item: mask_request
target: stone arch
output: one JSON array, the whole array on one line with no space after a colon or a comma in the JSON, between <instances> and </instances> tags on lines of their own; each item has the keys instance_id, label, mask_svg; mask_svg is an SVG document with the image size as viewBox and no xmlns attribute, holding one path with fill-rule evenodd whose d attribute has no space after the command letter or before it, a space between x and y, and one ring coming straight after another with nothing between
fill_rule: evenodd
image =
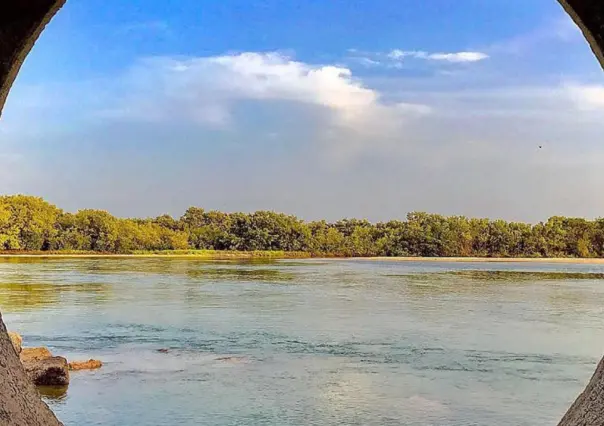
<instances>
[{"instance_id":1,"label":"stone arch","mask_svg":"<svg viewBox=\"0 0 604 426\"><path fill-rule=\"evenodd\" d=\"M0 5L0 116L11 87L22 65L42 31L52 18L64 4L66 0L7 0Z\"/></svg>"},{"instance_id":2,"label":"stone arch","mask_svg":"<svg viewBox=\"0 0 604 426\"><path fill-rule=\"evenodd\" d=\"M0 114L12 85L26 57L46 25L64 4L66 0L3 0L0 4ZM41 400L34 387L29 382L8 337L5 327L0 315L0 424L8 426L57 426L61 424L47 406ZM604 0L557 0L581 30L599 62L604 69ZM600 363L591 381L563 418L559 426L604 426L604 358Z\"/></svg>"},{"instance_id":3,"label":"stone arch","mask_svg":"<svg viewBox=\"0 0 604 426\"><path fill-rule=\"evenodd\" d=\"M588 42L593 52L604 69L604 2L597 0L557 0L567 13L580 29Z\"/></svg>"}]
</instances>

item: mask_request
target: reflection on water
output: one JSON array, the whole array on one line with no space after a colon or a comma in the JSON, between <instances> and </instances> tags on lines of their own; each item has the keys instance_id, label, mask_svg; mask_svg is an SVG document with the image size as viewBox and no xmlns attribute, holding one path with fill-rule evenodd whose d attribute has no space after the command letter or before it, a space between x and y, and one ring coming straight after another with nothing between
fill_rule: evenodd
<instances>
[{"instance_id":1,"label":"reflection on water","mask_svg":"<svg viewBox=\"0 0 604 426\"><path fill-rule=\"evenodd\" d=\"M28 309L42 308L47 305L51 305L59 303L63 299L69 297L69 293L84 293L84 295L90 302L101 303L106 300L111 287L107 285L99 283L95 283L68 285L59 285L48 283L44 284L5 282L0 282L0 305L4 312L15 312Z\"/></svg>"},{"instance_id":2,"label":"reflection on water","mask_svg":"<svg viewBox=\"0 0 604 426\"><path fill-rule=\"evenodd\" d=\"M493 280L502 281L537 280L600 280L604 279L604 273L600 273L573 271L532 271L488 270L469 270L467 271L452 271L447 274L449 274L477 280L484 280L489 281Z\"/></svg>"},{"instance_id":3,"label":"reflection on water","mask_svg":"<svg viewBox=\"0 0 604 426\"><path fill-rule=\"evenodd\" d=\"M221 268L204 268L191 270L186 274L193 279L218 280L222 279L229 280L254 281L274 282L283 281L291 281L295 278L294 274L285 272L277 269L256 268L250 269L244 268L239 265L229 268L219 267Z\"/></svg>"},{"instance_id":4,"label":"reflection on water","mask_svg":"<svg viewBox=\"0 0 604 426\"><path fill-rule=\"evenodd\" d=\"M283 424L300 425L519 425L554 424L583 387L604 349L604 265L439 263L314 260L244 262L146 258L86 259L0 259L0 307L10 328L22 333L28 346L44 345L70 359L100 358L105 364L99 371L73 373L69 390L40 389L46 399L66 425L92 424L253 425Z\"/></svg>"},{"instance_id":5,"label":"reflection on water","mask_svg":"<svg viewBox=\"0 0 604 426\"><path fill-rule=\"evenodd\" d=\"M40 394L47 402L51 402L58 405L62 401L66 399L67 395L68 387L66 386L38 386L37 389Z\"/></svg>"},{"instance_id":6,"label":"reflection on water","mask_svg":"<svg viewBox=\"0 0 604 426\"><path fill-rule=\"evenodd\" d=\"M452 277L457 277L488 282L491 281L511 281L509 282L544 280L604 280L604 273L600 273L573 271L566 272L562 271L525 271L503 270L454 270L445 272L433 273L386 274L385 276L393 278L402 278L410 281L434 283L438 281L450 281Z\"/></svg>"}]
</instances>

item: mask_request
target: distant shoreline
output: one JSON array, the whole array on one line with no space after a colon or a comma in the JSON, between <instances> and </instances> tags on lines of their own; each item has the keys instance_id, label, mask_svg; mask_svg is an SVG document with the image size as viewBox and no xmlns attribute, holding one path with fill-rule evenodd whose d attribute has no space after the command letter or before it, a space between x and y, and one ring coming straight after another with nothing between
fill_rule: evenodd
<instances>
[{"instance_id":1,"label":"distant shoreline","mask_svg":"<svg viewBox=\"0 0 604 426\"><path fill-rule=\"evenodd\" d=\"M202 251L174 251L146 253L117 254L111 253L95 253L85 252L81 253L41 252L26 252L22 253L0 252L0 258L56 258L75 259L80 258L85 259L138 258L142 259L155 258L171 258L213 260L283 260L300 259L331 260L370 261L397 262L436 262L459 263L537 263L580 264L604 264L604 258L508 258L486 257L340 257L336 256L330 257L317 256L304 252L293 252L265 251L249 252L204 250Z\"/></svg>"},{"instance_id":2,"label":"distant shoreline","mask_svg":"<svg viewBox=\"0 0 604 426\"><path fill-rule=\"evenodd\" d=\"M203 250L184 250L182 251L146 252L123 253L125 254L115 253L75 252L25 252L21 253L17 252L0 252L0 258L184 258L213 260L264 259L290 259L311 258L311 254L302 252L262 251L225 251Z\"/></svg>"}]
</instances>

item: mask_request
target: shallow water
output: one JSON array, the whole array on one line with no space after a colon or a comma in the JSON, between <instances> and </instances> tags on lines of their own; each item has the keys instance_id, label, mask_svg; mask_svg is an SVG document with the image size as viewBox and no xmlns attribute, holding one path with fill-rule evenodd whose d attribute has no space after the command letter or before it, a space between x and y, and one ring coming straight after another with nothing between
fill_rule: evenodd
<instances>
[{"instance_id":1,"label":"shallow water","mask_svg":"<svg viewBox=\"0 0 604 426\"><path fill-rule=\"evenodd\" d=\"M347 261L212 262L184 259L0 259L0 306L9 328L23 334L26 346L44 345L70 359L100 358L106 363L100 371L74 373L67 393L45 390L46 399L65 425L532 425L555 425L590 377L604 349L604 265L446 263Z\"/></svg>"}]
</instances>

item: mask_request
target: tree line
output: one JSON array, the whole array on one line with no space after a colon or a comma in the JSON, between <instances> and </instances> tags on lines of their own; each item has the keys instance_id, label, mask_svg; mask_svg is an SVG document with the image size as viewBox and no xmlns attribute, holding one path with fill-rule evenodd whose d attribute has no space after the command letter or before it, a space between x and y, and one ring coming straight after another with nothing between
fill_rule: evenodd
<instances>
[{"instance_id":1,"label":"tree line","mask_svg":"<svg viewBox=\"0 0 604 426\"><path fill-rule=\"evenodd\" d=\"M406 219L377 223L356 219L344 219L331 223L324 221L305 222L294 216L268 211L259 211L252 213L227 213L191 207L178 219L165 215L153 218L118 218L105 211L86 209L73 213L66 212L38 197L15 195L0 197L0 251L90 251L104 253L131 253L137 251L196 250L270 251L303 252L318 256L377 256L476 257L604 257L604 219L589 220L556 216L537 224L452 216L415 212L407 214Z\"/></svg>"}]
</instances>

